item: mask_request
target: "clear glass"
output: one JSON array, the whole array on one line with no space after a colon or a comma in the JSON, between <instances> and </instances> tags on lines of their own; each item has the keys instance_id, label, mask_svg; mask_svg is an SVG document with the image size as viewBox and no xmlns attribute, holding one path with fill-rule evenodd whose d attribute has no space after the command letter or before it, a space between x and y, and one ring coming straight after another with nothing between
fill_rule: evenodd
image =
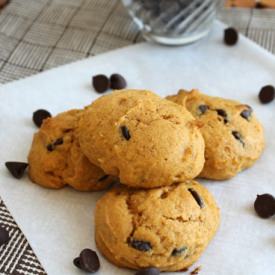
<instances>
[{"instance_id":1,"label":"clear glass","mask_svg":"<svg viewBox=\"0 0 275 275\"><path fill-rule=\"evenodd\" d=\"M142 31L144 37L148 40L167 45L180 45L194 42L207 35L210 30L215 17L217 0L122 0L129 13Z\"/></svg>"}]
</instances>

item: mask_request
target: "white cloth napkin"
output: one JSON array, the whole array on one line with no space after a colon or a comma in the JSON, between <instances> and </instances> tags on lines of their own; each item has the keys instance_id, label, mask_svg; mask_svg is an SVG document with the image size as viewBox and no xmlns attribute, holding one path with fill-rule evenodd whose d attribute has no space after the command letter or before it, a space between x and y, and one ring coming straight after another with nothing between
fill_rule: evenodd
<instances>
[{"instance_id":1,"label":"white cloth napkin","mask_svg":"<svg viewBox=\"0 0 275 275\"><path fill-rule=\"evenodd\" d=\"M216 23L210 36L196 44L184 47L165 47L145 43L118 50L61 67L30 78L0 87L0 193L49 275L72 274L83 274L73 266L72 261L84 247L96 248L94 238L93 213L96 201L103 193L81 193L68 188L57 191L44 189L31 183L27 177L21 180L17 180L11 177L4 166L4 162L12 160L25 161L31 142L33 134L36 130L31 120L32 112L39 108L49 109L53 114L72 108L81 108L99 96L90 88L91 76L100 73L110 74L116 72L123 74L127 79L129 88L151 89L164 96L181 88L198 88L209 94L237 99L252 106L266 129L266 149L260 160L251 168L228 181L220 182L203 182L213 192L221 209L222 220L220 230L197 264L202 266L201 274L241 274L274 274L275 230L275 219L263 220L257 217L253 209L253 203L257 194L269 192L275 194L275 102L268 105L261 105L256 98L261 87L267 84L275 84L275 57L242 36L237 46L231 47L223 45L223 25ZM113 266L100 255L101 268L98 274L132 274L135 272Z\"/></svg>"}]
</instances>

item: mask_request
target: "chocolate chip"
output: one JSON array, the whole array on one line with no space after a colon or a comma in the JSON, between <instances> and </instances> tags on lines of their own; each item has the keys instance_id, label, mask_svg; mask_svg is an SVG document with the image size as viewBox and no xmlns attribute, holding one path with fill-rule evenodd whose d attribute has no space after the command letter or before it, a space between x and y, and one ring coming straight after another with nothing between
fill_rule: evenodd
<instances>
[{"instance_id":1,"label":"chocolate chip","mask_svg":"<svg viewBox=\"0 0 275 275\"><path fill-rule=\"evenodd\" d=\"M0 247L3 245L8 243L10 238L9 239L9 235L8 231L4 228L0 226Z\"/></svg>"},{"instance_id":2,"label":"chocolate chip","mask_svg":"<svg viewBox=\"0 0 275 275\"><path fill-rule=\"evenodd\" d=\"M244 110L240 113L241 117L242 117L247 120L249 120L250 116L251 117L253 110L251 107L247 105L247 109Z\"/></svg>"},{"instance_id":3,"label":"chocolate chip","mask_svg":"<svg viewBox=\"0 0 275 275\"><path fill-rule=\"evenodd\" d=\"M126 88L127 84L127 83L125 79L122 75L118 74L112 74L110 78L110 83L111 89L122 89Z\"/></svg>"},{"instance_id":4,"label":"chocolate chip","mask_svg":"<svg viewBox=\"0 0 275 275\"><path fill-rule=\"evenodd\" d=\"M93 86L95 90L99 93L103 93L107 91L108 90L110 86L110 82L108 77L102 74L97 75L93 76L92 81Z\"/></svg>"},{"instance_id":5,"label":"chocolate chip","mask_svg":"<svg viewBox=\"0 0 275 275\"><path fill-rule=\"evenodd\" d=\"M188 190L191 194L197 203L200 207L201 208L205 207L204 206L204 203L202 199L199 195L193 188L189 188Z\"/></svg>"},{"instance_id":6,"label":"chocolate chip","mask_svg":"<svg viewBox=\"0 0 275 275\"><path fill-rule=\"evenodd\" d=\"M258 9L263 9L267 8L267 4L266 6L265 4L258 2L255 3L255 8Z\"/></svg>"},{"instance_id":7,"label":"chocolate chip","mask_svg":"<svg viewBox=\"0 0 275 275\"><path fill-rule=\"evenodd\" d=\"M129 131L127 127L125 126L121 126L120 128L123 136L126 140L130 140L131 136Z\"/></svg>"},{"instance_id":8,"label":"chocolate chip","mask_svg":"<svg viewBox=\"0 0 275 275\"><path fill-rule=\"evenodd\" d=\"M260 195L257 195L257 197L254 203L254 206L255 210L260 217L263 218L268 218L274 215L275 213L275 199L272 195L268 194L264 194Z\"/></svg>"},{"instance_id":9,"label":"chocolate chip","mask_svg":"<svg viewBox=\"0 0 275 275\"><path fill-rule=\"evenodd\" d=\"M160 274L160 270L157 268L152 267L144 269L143 269L136 272L135 275L158 275Z\"/></svg>"},{"instance_id":10,"label":"chocolate chip","mask_svg":"<svg viewBox=\"0 0 275 275\"><path fill-rule=\"evenodd\" d=\"M42 124L44 119L51 117L51 115L48 111L43 109L40 109L36 111L33 114L33 121L34 123L37 127L41 127Z\"/></svg>"},{"instance_id":11,"label":"chocolate chip","mask_svg":"<svg viewBox=\"0 0 275 275\"><path fill-rule=\"evenodd\" d=\"M46 147L49 152L52 152L54 149L54 145L52 144L48 144L47 147Z\"/></svg>"},{"instance_id":12,"label":"chocolate chip","mask_svg":"<svg viewBox=\"0 0 275 275\"><path fill-rule=\"evenodd\" d=\"M27 163L21 162L6 162L5 164L10 173L16 178L19 179L23 176L26 169L28 165Z\"/></svg>"},{"instance_id":13,"label":"chocolate chip","mask_svg":"<svg viewBox=\"0 0 275 275\"><path fill-rule=\"evenodd\" d=\"M243 147L245 145L242 139L242 138L241 134L237 131L232 131L232 134L236 140L238 140L241 144L242 142Z\"/></svg>"},{"instance_id":14,"label":"chocolate chip","mask_svg":"<svg viewBox=\"0 0 275 275\"><path fill-rule=\"evenodd\" d=\"M53 145L56 146L64 144L63 143L63 138L58 138L54 143Z\"/></svg>"},{"instance_id":15,"label":"chocolate chip","mask_svg":"<svg viewBox=\"0 0 275 275\"><path fill-rule=\"evenodd\" d=\"M133 240L135 239L128 241L130 245L131 246L135 249L142 251L150 251L152 248L151 244L150 243L150 242L138 240Z\"/></svg>"},{"instance_id":16,"label":"chocolate chip","mask_svg":"<svg viewBox=\"0 0 275 275\"><path fill-rule=\"evenodd\" d=\"M198 108L200 112L200 114L203 114L210 108L206 105L199 105Z\"/></svg>"},{"instance_id":17,"label":"chocolate chip","mask_svg":"<svg viewBox=\"0 0 275 275\"><path fill-rule=\"evenodd\" d=\"M184 246L180 248L176 248L173 250L171 255L174 256L179 256L183 254L187 249L187 248L188 247Z\"/></svg>"},{"instance_id":18,"label":"chocolate chip","mask_svg":"<svg viewBox=\"0 0 275 275\"><path fill-rule=\"evenodd\" d=\"M80 256L74 259L73 262L75 266L82 270L87 272L94 273L98 271L100 267L100 264L99 259L95 251L94 251L90 249L85 249L81 251Z\"/></svg>"},{"instance_id":19,"label":"chocolate chip","mask_svg":"<svg viewBox=\"0 0 275 275\"><path fill-rule=\"evenodd\" d=\"M94 273L98 271L100 267L100 264L99 259L95 251L94 251L90 249L84 249L80 254L80 259L79 261L81 269L87 272L89 272Z\"/></svg>"},{"instance_id":20,"label":"chocolate chip","mask_svg":"<svg viewBox=\"0 0 275 275\"><path fill-rule=\"evenodd\" d=\"M226 111L222 109L216 109L217 114L222 117L224 118L224 122L225 124L228 123L228 120Z\"/></svg>"},{"instance_id":21,"label":"chocolate chip","mask_svg":"<svg viewBox=\"0 0 275 275\"><path fill-rule=\"evenodd\" d=\"M224 43L227 45L231 46L235 45L238 41L238 34L237 30L231 27L230 27L224 30Z\"/></svg>"},{"instance_id":22,"label":"chocolate chip","mask_svg":"<svg viewBox=\"0 0 275 275\"><path fill-rule=\"evenodd\" d=\"M99 182L106 180L109 176L110 175L105 175L101 177L96 181Z\"/></svg>"},{"instance_id":23,"label":"chocolate chip","mask_svg":"<svg viewBox=\"0 0 275 275\"><path fill-rule=\"evenodd\" d=\"M273 101L275 94L275 90L273 86L272 85L269 85L262 87L261 92L260 90L259 96L258 96L261 103L265 104L270 102Z\"/></svg>"}]
</instances>

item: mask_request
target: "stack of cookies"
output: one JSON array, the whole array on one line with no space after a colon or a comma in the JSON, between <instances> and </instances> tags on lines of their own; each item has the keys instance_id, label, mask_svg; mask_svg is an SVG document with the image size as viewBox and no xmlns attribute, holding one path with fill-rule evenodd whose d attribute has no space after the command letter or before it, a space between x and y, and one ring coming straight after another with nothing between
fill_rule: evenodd
<instances>
[{"instance_id":1,"label":"stack of cookies","mask_svg":"<svg viewBox=\"0 0 275 275\"><path fill-rule=\"evenodd\" d=\"M244 169L249 167L259 158L264 146L263 129L253 113L252 108L234 101L206 96L195 90L190 92L182 91L177 95L164 99L149 91L133 90L121 90L101 97L83 110L72 110L44 120L40 130L35 135L29 157L29 176L35 182L45 187L60 188L69 185L80 191L95 191L105 189L113 183L119 181L97 203L95 215L95 237L98 248L107 259L118 266L136 269L155 267L162 271L176 271L185 269L194 263L205 249L216 232L220 221L219 209L213 197L205 187L193 180L197 177L219 180L231 178Z\"/></svg>"}]
</instances>

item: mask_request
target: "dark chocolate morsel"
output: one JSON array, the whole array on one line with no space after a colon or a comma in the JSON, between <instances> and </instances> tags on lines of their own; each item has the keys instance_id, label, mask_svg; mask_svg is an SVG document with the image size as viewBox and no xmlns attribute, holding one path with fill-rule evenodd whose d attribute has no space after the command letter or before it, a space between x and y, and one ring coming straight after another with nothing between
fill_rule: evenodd
<instances>
[{"instance_id":1,"label":"dark chocolate morsel","mask_svg":"<svg viewBox=\"0 0 275 275\"><path fill-rule=\"evenodd\" d=\"M108 175L104 175L98 179L97 182L100 182L105 180L110 176Z\"/></svg>"},{"instance_id":2,"label":"dark chocolate morsel","mask_svg":"<svg viewBox=\"0 0 275 275\"><path fill-rule=\"evenodd\" d=\"M199 105L198 108L200 112L200 114L203 114L210 108L206 105Z\"/></svg>"},{"instance_id":3,"label":"dark chocolate morsel","mask_svg":"<svg viewBox=\"0 0 275 275\"><path fill-rule=\"evenodd\" d=\"M120 127L123 137L127 140L129 140L131 137L130 133L127 127L126 126L122 126Z\"/></svg>"},{"instance_id":4,"label":"dark chocolate morsel","mask_svg":"<svg viewBox=\"0 0 275 275\"><path fill-rule=\"evenodd\" d=\"M274 100L275 93L275 89L272 85L268 85L263 87L262 88L260 91L259 96L258 96L260 101L262 102L260 103L266 104Z\"/></svg>"},{"instance_id":5,"label":"dark chocolate morsel","mask_svg":"<svg viewBox=\"0 0 275 275\"><path fill-rule=\"evenodd\" d=\"M160 270L158 268L150 267L148 268L142 269L136 272L135 275L158 275L160 274Z\"/></svg>"},{"instance_id":6,"label":"dark chocolate morsel","mask_svg":"<svg viewBox=\"0 0 275 275\"><path fill-rule=\"evenodd\" d=\"M136 240L132 239L128 241L129 245L135 249L146 252L146 251L150 251L152 248L151 244L150 243L150 242L138 240Z\"/></svg>"},{"instance_id":7,"label":"dark chocolate morsel","mask_svg":"<svg viewBox=\"0 0 275 275\"><path fill-rule=\"evenodd\" d=\"M18 179L22 178L26 169L28 165L27 163L21 162L12 162L10 161L5 163L6 167L13 176Z\"/></svg>"},{"instance_id":8,"label":"dark chocolate morsel","mask_svg":"<svg viewBox=\"0 0 275 275\"><path fill-rule=\"evenodd\" d=\"M9 235L8 231L4 228L0 226L0 247L3 245L8 243L10 238Z\"/></svg>"},{"instance_id":9,"label":"dark chocolate morsel","mask_svg":"<svg viewBox=\"0 0 275 275\"><path fill-rule=\"evenodd\" d=\"M258 215L262 218L268 218L274 215L275 213L275 198L270 194L264 194L260 195L257 195L257 197L254 203L254 208Z\"/></svg>"},{"instance_id":10,"label":"dark chocolate morsel","mask_svg":"<svg viewBox=\"0 0 275 275\"><path fill-rule=\"evenodd\" d=\"M122 75L118 74L112 74L110 78L110 83L111 89L122 89L126 88L127 84L127 83L125 79Z\"/></svg>"},{"instance_id":11,"label":"dark chocolate morsel","mask_svg":"<svg viewBox=\"0 0 275 275\"><path fill-rule=\"evenodd\" d=\"M191 194L197 203L200 207L201 208L205 207L204 206L204 203L202 199L197 192L197 191L192 188L189 188L188 190Z\"/></svg>"},{"instance_id":12,"label":"dark chocolate morsel","mask_svg":"<svg viewBox=\"0 0 275 275\"><path fill-rule=\"evenodd\" d=\"M224 30L224 40L225 44L231 46L235 45L238 41L238 31L235 29L231 27L230 27Z\"/></svg>"},{"instance_id":13,"label":"dark chocolate morsel","mask_svg":"<svg viewBox=\"0 0 275 275\"><path fill-rule=\"evenodd\" d=\"M109 89L110 85L110 82L108 77L102 74L97 75L93 76L92 81L93 86L96 91L96 92L100 93L104 93L105 92Z\"/></svg>"},{"instance_id":14,"label":"dark chocolate morsel","mask_svg":"<svg viewBox=\"0 0 275 275\"><path fill-rule=\"evenodd\" d=\"M48 144L47 147L46 147L49 152L52 152L54 149L54 145L52 144Z\"/></svg>"},{"instance_id":15,"label":"dark chocolate morsel","mask_svg":"<svg viewBox=\"0 0 275 275\"><path fill-rule=\"evenodd\" d=\"M242 117L247 120L249 120L250 116L251 117L253 110L250 106L247 105L247 108L240 113L241 117Z\"/></svg>"},{"instance_id":16,"label":"dark chocolate morsel","mask_svg":"<svg viewBox=\"0 0 275 275\"><path fill-rule=\"evenodd\" d=\"M217 114L222 117L224 118L224 122L225 124L228 123L228 119L226 111L222 109L216 109Z\"/></svg>"},{"instance_id":17,"label":"dark chocolate morsel","mask_svg":"<svg viewBox=\"0 0 275 275\"><path fill-rule=\"evenodd\" d=\"M242 137L241 134L237 131L232 131L232 134L236 140L238 140L244 147L245 144L243 140L242 141Z\"/></svg>"},{"instance_id":18,"label":"dark chocolate morsel","mask_svg":"<svg viewBox=\"0 0 275 275\"><path fill-rule=\"evenodd\" d=\"M100 267L100 264L98 256L95 251L94 251L90 249L85 249L80 253L79 260L79 265L81 270L88 272L94 273L98 271Z\"/></svg>"},{"instance_id":19,"label":"dark chocolate morsel","mask_svg":"<svg viewBox=\"0 0 275 275\"><path fill-rule=\"evenodd\" d=\"M184 246L180 248L176 248L173 250L171 255L174 256L179 256L183 254L187 249L187 248L188 247Z\"/></svg>"},{"instance_id":20,"label":"dark chocolate morsel","mask_svg":"<svg viewBox=\"0 0 275 275\"><path fill-rule=\"evenodd\" d=\"M54 143L53 145L56 146L64 144L63 143L63 138L58 138Z\"/></svg>"},{"instance_id":21,"label":"dark chocolate morsel","mask_svg":"<svg viewBox=\"0 0 275 275\"><path fill-rule=\"evenodd\" d=\"M51 115L48 111L43 109L40 109L36 111L33 114L33 121L34 123L37 127L41 127L42 124L44 119L51 117Z\"/></svg>"}]
</instances>

